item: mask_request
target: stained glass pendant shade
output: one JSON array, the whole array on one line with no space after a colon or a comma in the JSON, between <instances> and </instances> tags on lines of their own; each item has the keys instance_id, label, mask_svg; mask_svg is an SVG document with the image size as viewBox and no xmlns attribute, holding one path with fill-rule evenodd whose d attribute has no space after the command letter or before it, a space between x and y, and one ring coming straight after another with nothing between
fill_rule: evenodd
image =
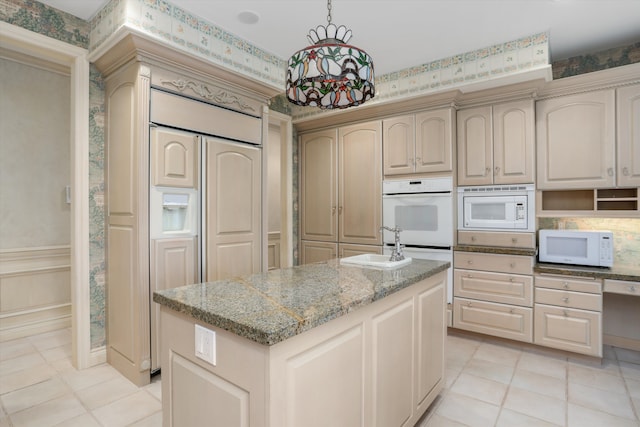
<instances>
[{"instance_id":1,"label":"stained glass pendant shade","mask_svg":"<svg viewBox=\"0 0 640 427\"><path fill-rule=\"evenodd\" d=\"M331 23L331 0L328 0L328 25L311 29L307 37L312 45L298 51L289 59L288 64L286 84L286 94L289 101L297 105L318 107L322 109L342 109L362 104L375 96L373 59L363 50L347 44L352 34L351 30L342 25L338 27Z\"/></svg>"}]
</instances>

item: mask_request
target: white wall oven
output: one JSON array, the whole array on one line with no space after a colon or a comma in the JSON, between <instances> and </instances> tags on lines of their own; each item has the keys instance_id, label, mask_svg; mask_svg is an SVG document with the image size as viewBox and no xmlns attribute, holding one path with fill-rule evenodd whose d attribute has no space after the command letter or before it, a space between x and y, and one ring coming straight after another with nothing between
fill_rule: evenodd
<instances>
[{"instance_id":1,"label":"white wall oven","mask_svg":"<svg viewBox=\"0 0 640 427\"><path fill-rule=\"evenodd\" d=\"M458 187L458 230L514 231L535 232L535 197L534 184L524 185L486 186Z\"/></svg>"},{"instance_id":2,"label":"white wall oven","mask_svg":"<svg viewBox=\"0 0 640 427\"><path fill-rule=\"evenodd\" d=\"M383 185L383 225L391 228L398 227L402 230L400 237L401 243L404 247L405 256L418 259L428 259L452 262L453 258L452 251L454 229L453 192L453 182L451 177L415 179L405 180L384 180ZM393 232L383 231L384 254L391 254L395 242ZM447 296L448 302L452 303L452 268L448 270L448 289Z\"/></svg>"}]
</instances>

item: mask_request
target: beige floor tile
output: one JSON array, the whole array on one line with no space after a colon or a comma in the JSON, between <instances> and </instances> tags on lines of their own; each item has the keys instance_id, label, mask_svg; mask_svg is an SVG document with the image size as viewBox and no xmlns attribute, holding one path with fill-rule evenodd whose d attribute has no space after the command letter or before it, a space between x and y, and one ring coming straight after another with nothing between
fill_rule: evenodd
<instances>
[{"instance_id":1,"label":"beige floor tile","mask_svg":"<svg viewBox=\"0 0 640 427\"><path fill-rule=\"evenodd\" d=\"M618 361L621 361L635 364L640 365L640 352L621 348L614 348L615 353Z\"/></svg>"},{"instance_id":2,"label":"beige floor tile","mask_svg":"<svg viewBox=\"0 0 640 427\"><path fill-rule=\"evenodd\" d=\"M450 390L455 393L477 399L497 406L501 405L507 390L508 386L502 383L472 375L463 372L454 383Z\"/></svg>"},{"instance_id":3,"label":"beige floor tile","mask_svg":"<svg viewBox=\"0 0 640 427\"><path fill-rule=\"evenodd\" d=\"M0 346L0 361L15 358L22 355L34 353L36 350L35 346L26 338L21 339L11 340L6 342L2 342Z\"/></svg>"},{"instance_id":4,"label":"beige floor tile","mask_svg":"<svg viewBox=\"0 0 640 427\"><path fill-rule=\"evenodd\" d=\"M535 418L541 419L553 424L564 425L566 414L566 405L565 401L529 391L511 385L508 391L503 407Z\"/></svg>"},{"instance_id":5,"label":"beige floor tile","mask_svg":"<svg viewBox=\"0 0 640 427\"><path fill-rule=\"evenodd\" d=\"M143 387L143 389L150 393L151 395L160 401L162 400L162 397L161 378L158 376L154 377L153 377L150 384Z\"/></svg>"},{"instance_id":6,"label":"beige floor tile","mask_svg":"<svg viewBox=\"0 0 640 427\"><path fill-rule=\"evenodd\" d=\"M117 377L110 380L103 382L84 388L77 393L78 397L87 408L91 410L104 406L110 403L132 394L140 390L133 383L122 377Z\"/></svg>"},{"instance_id":7,"label":"beige floor tile","mask_svg":"<svg viewBox=\"0 0 640 427\"><path fill-rule=\"evenodd\" d=\"M640 380L638 380L627 378L625 381L629 395L633 398L637 398L640 399Z\"/></svg>"},{"instance_id":8,"label":"beige floor tile","mask_svg":"<svg viewBox=\"0 0 640 427\"><path fill-rule=\"evenodd\" d=\"M159 411L150 416L143 419L132 424L127 427L158 427L162 426L162 413L163 412Z\"/></svg>"},{"instance_id":9,"label":"beige floor tile","mask_svg":"<svg viewBox=\"0 0 640 427\"><path fill-rule=\"evenodd\" d=\"M613 370L611 369L600 369L592 367L588 367L571 364L568 370L568 381L571 382L589 386L616 393L625 393L626 391L623 378L619 375L612 374Z\"/></svg>"},{"instance_id":10,"label":"beige floor tile","mask_svg":"<svg viewBox=\"0 0 640 427\"><path fill-rule=\"evenodd\" d=\"M42 351L41 354L47 362L52 362L60 360L70 360L72 357L71 348L71 344L57 347Z\"/></svg>"},{"instance_id":11,"label":"beige floor tile","mask_svg":"<svg viewBox=\"0 0 640 427\"><path fill-rule=\"evenodd\" d=\"M71 389L62 381L55 377L9 393L2 394L0 399L8 414L12 414L43 403L56 398L71 394Z\"/></svg>"},{"instance_id":12,"label":"beige floor tile","mask_svg":"<svg viewBox=\"0 0 640 427\"><path fill-rule=\"evenodd\" d=\"M621 376L620 371L619 364L616 360L606 359L599 359L591 357L587 357L579 355L575 355L575 357L569 357L568 359L569 369L573 366L589 369L589 368L605 373L612 375Z\"/></svg>"},{"instance_id":13,"label":"beige floor tile","mask_svg":"<svg viewBox=\"0 0 640 427\"><path fill-rule=\"evenodd\" d=\"M638 427L640 424L636 419L636 421L619 417L599 411L575 405L570 403L568 406L568 420L567 427Z\"/></svg>"},{"instance_id":14,"label":"beige floor tile","mask_svg":"<svg viewBox=\"0 0 640 427\"><path fill-rule=\"evenodd\" d=\"M119 427L126 426L150 416L156 412L161 411L161 403L145 391L140 390L135 393L99 408L92 412L102 425L106 427Z\"/></svg>"},{"instance_id":15,"label":"beige floor tile","mask_svg":"<svg viewBox=\"0 0 640 427\"><path fill-rule=\"evenodd\" d=\"M561 427L565 424L553 424L540 419L536 418L507 409L503 408L500 413L495 427L517 427L515 426L524 427Z\"/></svg>"},{"instance_id":16,"label":"beige floor tile","mask_svg":"<svg viewBox=\"0 0 640 427\"><path fill-rule=\"evenodd\" d=\"M77 391L97 384L102 383L121 376L111 365L105 364L100 365L82 370L73 370L62 373L61 375L64 381L67 382L74 391Z\"/></svg>"},{"instance_id":17,"label":"beige floor tile","mask_svg":"<svg viewBox=\"0 0 640 427\"><path fill-rule=\"evenodd\" d=\"M70 345L72 341L72 334L70 329L62 329L41 334L28 338L31 342L39 351L43 351L65 345Z\"/></svg>"},{"instance_id":18,"label":"beige floor tile","mask_svg":"<svg viewBox=\"0 0 640 427\"><path fill-rule=\"evenodd\" d=\"M617 416L629 419L635 419L634 413L629 396L625 393L621 394L569 381L569 389L568 402L574 404L584 407L608 413Z\"/></svg>"},{"instance_id":19,"label":"beige floor tile","mask_svg":"<svg viewBox=\"0 0 640 427\"><path fill-rule=\"evenodd\" d=\"M629 378L634 379L640 381L640 364L634 364L626 362L619 362L620 369L621 373L624 378Z\"/></svg>"},{"instance_id":20,"label":"beige floor tile","mask_svg":"<svg viewBox=\"0 0 640 427\"><path fill-rule=\"evenodd\" d=\"M552 357L547 354L527 351L522 354L518 363L517 368L531 372L538 373L547 376L553 377L561 380L565 380L567 376L568 363L567 363L566 358L556 357Z\"/></svg>"},{"instance_id":21,"label":"beige floor tile","mask_svg":"<svg viewBox=\"0 0 640 427\"><path fill-rule=\"evenodd\" d=\"M432 416L425 420L421 424L415 427L466 427L469 425L460 423L442 416L438 414L433 414Z\"/></svg>"},{"instance_id":22,"label":"beige floor tile","mask_svg":"<svg viewBox=\"0 0 640 427\"><path fill-rule=\"evenodd\" d=\"M14 373L20 371L28 369L32 369L36 367L47 363L45 359L38 353L27 354L17 357L5 360L0 363L0 377Z\"/></svg>"},{"instance_id":23,"label":"beige floor tile","mask_svg":"<svg viewBox=\"0 0 640 427\"><path fill-rule=\"evenodd\" d=\"M512 380L511 385L519 388L565 401L566 399L566 380L564 380L520 369L517 369Z\"/></svg>"},{"instance_id":24,"label":"beige floor tile","mask_svg":"<svg viewBox=\"0 0 640 427\"><path fill-rule=\"evenodd\" d=\"M11 421L15 427L48 427L53 426L74 418L86 412L81 403L72 395L66 395L61 397L11 415Z\"/></svg>"},{"instance_id":25,"label":"beige floor tile","mask_svg":"<svg viewBox=\"0 0 640 427\"><path fill-rule=\"evenodd\" d=\"M473 358L465 367L463 372L464 372L506 384L509 384L513 376L514 371L513 367L485 360Z\"/></svg>"},{"instance_id":26,"label":"beige floor tile","mask_svg":"<svg viewBox=\"0 0 640 427\"><path fill-rule=\"evenodd\" d=\"M449 391L436 410L436 414L440 416L468 426L477 427L485 427L494 425L501 407L483 402L479 400L460 395Z\"/></svg>"},{"instance_id":27,"label":"beige floor tile","mask_svg":"<svg viewBox=\"0 0 640 427\"><path fill-rule=\"evenodd\" d=\"M474 354L474 359L479 359L488 361L511 367L515 367L516 364L522 352L521 350L505 346L488 343L482 343Z\"/></svg>"},{"instance_id":28,"label":"beige floor tile","mask_svg":"<svg viewBox=\"0 0 640 427\"><path fill-rule=\"evenodd\" d=\"M56 425L55 427L101 427L98 421L89 413L86 413L69 420L66 420L61 423ZM156 425L156 427L161 427L161 423Z\"/></svg>"},{"instance_id":29,"label":"beige floor tile","mask_svg":"<svg viewBox=\"0 0 640 427\"><path fill-rule=\"evenodd\" d=\"M447 368L446 370L445 368L445 388L450 388L458 377L460 375L461 371L459 370L455 370Z\"/></svg>"},{"instance_id":30,"label":"beige floor tile","mask_svg":"<svg viewBox=\"0 0 640 427\"><path fill-rule=\"evenodd\" d=\"M30 386L49 379L55 376L58 373L46 363L41 365L35 366L29 369L23 370L0 376L0 395L21 389L22 388Z\"/></svg>"}]
</instances>

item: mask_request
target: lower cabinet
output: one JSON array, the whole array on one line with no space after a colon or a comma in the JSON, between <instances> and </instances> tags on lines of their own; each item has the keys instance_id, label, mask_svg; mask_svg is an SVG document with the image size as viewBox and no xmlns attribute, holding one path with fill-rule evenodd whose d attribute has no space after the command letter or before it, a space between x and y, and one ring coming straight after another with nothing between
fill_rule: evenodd
<instances>
[{"instance_id":1,"label":"lower cabinet","mask_svg":"<svg viewBox=\"0 0 640 427\"><path fill-rule=\"evenodd\" d=\"M457 251L454 254L454 286L453 327L460 329L526 342L533 342L533 266L534 260L532 256L495 254Z\"/></svg>"},{"instance_id":2,"label":"lower cabinet","mask_svg":"<svg viewBox=\"0 0 640 427\"><path fill-rule=\"evenodd\" d=\"M568 276L559 276L535 275L535 316L534 327L535 333L534 340L536 344L593 356L602 357L602 281L579 279Z\"/></svg>"}]
</instances>

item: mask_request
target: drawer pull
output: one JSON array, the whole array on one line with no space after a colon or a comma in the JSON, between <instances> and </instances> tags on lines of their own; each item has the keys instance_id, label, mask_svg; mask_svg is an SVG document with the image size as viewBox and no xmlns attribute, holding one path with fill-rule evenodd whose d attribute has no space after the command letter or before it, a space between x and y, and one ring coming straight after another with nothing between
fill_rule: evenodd
<instances>
[{"instance_id":1,"label":"drawer pull","mask_svg":"<svg viewBox=\"0 0 640 427\"><path fill-rule=\"evenodd\" d=\"M568 317L569 316L569 312L567 310L563 310L564 317Z\"/></svg>"},{"instance_id":2,"label":"drawer pull","mask_svg":"<svg viewBox=\"0 0 640 427\"><path fill-rule=\"evenodd\" d=\"M467 262L470 266L471 264L472 266L473 262L472 260L468 260Z\"/></svg>"},{"instance_id":3,"label":"drawer pull","mask_svg":"<svg viewBox=\"0 0 640 427\"><path fill-rule=\"evenodd\" d=\"M510 262L510 267L512 268L516 268L514 267L516 266L514 262L512 262L511 264Z\"/></svg>"},{"instance_id":4,"label":"drawer pull","mask_svg":"<svg viewBox=\"0 0 640 427\"><path fill-rule=\"evenodd\" d=\"M565 289L569 289L569 283L567 282L563 282L563 288Z\"/></svg>"},{"instance_id":5,"label":"drawer pull","mask_svg":"<svg viewBox=\"0 0 640 427\"><path fill-rule=\"evenodd\" d=\"M510 314L512 314L514 313L514 309L510 309L509 313L510 311Z\"/></svg>"},{"instance_id":6,"label":"drawer pull","mask_svg":"<svg viewBox=\"0 0 640 427\"><path fill-rule=\"evenodd\" d=\"M467 276L465 277L469 278L473 278L473 275L471 274L467 274Z\"/></svg>"},{"instance_id":7,"label":"drawer pull","mask_svg":"<svg viewBox=\"0 0 640 427\"><path fill-rule=\"evenodd\" d=\"M512 240L512 243L515 243L513 244L517 243L517 238L514 237L510 240Z\"/></svg>"},{"instance_id":8,"label":"drawer pull","mask_svg":"<svg viewBox=\"0 0 640 427\"><path fill-rule=\"evenodd\" d=\"M562 297L562 301L565 303L568 303L569 302L569 298L568 297L564 297L563 299Z\"/></svg>"},{"instance_id":9,"label":"drawer pull","mask_svg":"<svg viewBox=\"0 0 640 427\"><path fill-rule=\"evenodd\" d=\"M637 290L635 286L634 285L630 285L632 286L629 286L629 291L633 293L635 293Z\"/></svg>"},{"instance_id":10,"label":"drawer pull","mask_svg":"<svg viewBox=\"0 0 640 427\"><path fill-rule=\"evenodd\" d=\"M476 237L474 236L472 236L471 239L472 242L475 242L476 241Z\"/></svg>"},{"instance_id":11,"label":"drawer pull","mask_svg":"<svg viewBox=\"0 0 640 427\"><path fill-rule=\"evenodd\" d=\"M512 277L510 277L509 280L512 284L514 282L514 278Z\"/></svg>"},{"instance_id":12,"label":"drawer pull","mask_svg":"<svg viewBox=\"0 0 640 427\"><path fill-rule=\"evenodd\" d=\"M471 307L472 305L471 301L470 303L469 301L467 304L468 307Z\"/></svg>"}]
</instances>

